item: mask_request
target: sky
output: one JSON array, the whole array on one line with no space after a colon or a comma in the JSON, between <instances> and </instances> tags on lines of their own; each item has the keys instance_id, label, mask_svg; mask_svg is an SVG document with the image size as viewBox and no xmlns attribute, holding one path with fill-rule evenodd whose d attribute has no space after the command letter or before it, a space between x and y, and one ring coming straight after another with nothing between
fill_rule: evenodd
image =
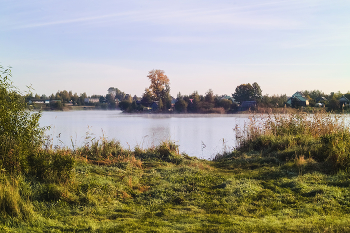
<instances>
[{"instance_id":1,"label":"sky","mask_svg":"<svg viewBox=\"0 0 350 233\"><path fill-rule=\"evenodd\" d=\"M239 84L258 82L264 94L286 94L290 96L297 91L319 89L327 94L339 91L343 93L350 91L350 0L243 0L149 0L145 1L131 0L0 0L0 65L5 67L12 66L12 83L23 92L28 91L27 86L31 86L33 93L49 95L64 90L91 95L106 95L109 87L115 87L128 94L141 96L150 83L147 77L149 71L156 69L164 70L170 81L171 95L190 94L197 90L199 94L204 94L211 88L215 94L224 94L231 95Z\"/></svg>"}]
</instances>

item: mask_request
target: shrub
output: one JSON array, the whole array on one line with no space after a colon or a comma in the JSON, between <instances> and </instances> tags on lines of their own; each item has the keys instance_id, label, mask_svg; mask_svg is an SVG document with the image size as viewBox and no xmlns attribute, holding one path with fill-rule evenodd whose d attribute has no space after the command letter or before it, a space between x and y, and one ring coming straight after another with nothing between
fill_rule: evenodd
<instances>
[{"instance_id":1,"label":"shrub","mask_svg":"<svg viewBox=\"0 0 350 233\"><path fill-rule=\"evenodd\" d=\"M72 156L70 151L62 150L58 150L54 151L44 150L40 149L28 157L28 160L30 167L29 173L41 181L52 182L58 183L61 182L66 182L71 177L73 168L75 164L75 160Z\"/></svg>"},{"instance_id":2,"label":"shrub","mask_svg":"<svg viewBox=\"0 0 350 233\"><path fill-rule=\"evenodd\" d=\"M143 160L150 161L154 161L169 162L177 164L181 163L183 161L183 157L179 154L178 150L178 146L174 143L169 141L165 141L158 146L144 151L139 148L135 148L135 157L140 159Z\"/></svg>"},{"instance_id":3,"label":"shrub","mask_svg":"<svg viewBox=\"0 0 350 233\"><path fill-rule=\"evenodd\" d=\"M19 92L12 84L9 79L11 75L11 71L0 66L0 135L0 167L11 173L19 173L28 171L28 167L27 158L29 154L37 148L41 146L43 129L39 127L39 123L38 122L41 115L42 114L26 111L25 107L25 103Z\"/></svg>"}]
</instances>

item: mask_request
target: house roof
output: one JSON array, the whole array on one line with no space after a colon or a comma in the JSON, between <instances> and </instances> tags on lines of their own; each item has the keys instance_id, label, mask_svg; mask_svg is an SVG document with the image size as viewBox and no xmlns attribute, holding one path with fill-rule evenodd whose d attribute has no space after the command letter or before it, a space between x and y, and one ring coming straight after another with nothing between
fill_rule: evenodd
<instances>
[{"instance_id":1,"label":"house roof","mask_svg":"<svg viewBox=\"0 0 350 233\"><path fill-rule=\"evenodd\" d=\"M294 93L286 102L288 105L292 105L292 100L300 102L305 102L308 100L303 95L302 93L298 91L299 92Z\"/></svg>"},{"instance_id":2,"label":"house roof","mask_svg":"<svg viewBox=\"0 0 350 233\"><path fill-rule=\"evenodd\" d=\"M305 102L307 100L304 95L300 92L296 92L296 93L292 95L292 99L293 98L298 101L302 101Z\"/></svg>"},{"instance_id":3,"label":"house roof","mask_svg":"<svg viewBox=\"0 0 350 233\"><path fill-rule=\"evenodd\" d=\"M349 99L347 99L344 95L338 100L341 102L350 102Z\"/></svg>"}]
</instances>

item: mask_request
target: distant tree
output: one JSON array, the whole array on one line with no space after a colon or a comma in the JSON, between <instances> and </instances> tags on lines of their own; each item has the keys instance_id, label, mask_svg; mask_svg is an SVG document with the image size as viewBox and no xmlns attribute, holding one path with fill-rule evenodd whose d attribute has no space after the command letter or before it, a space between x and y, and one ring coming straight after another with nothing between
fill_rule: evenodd
<instances>
[{"instance_id":1,"label":"distant tree","mask_svg":"<svg viewBox=\"0 0 350 233\"><path fill-rule=\"evenodd\" d=\"M87 95L85 91L84 93L80 94L79 98L78 99L78 103L77 101L78 105L85 105L85 98L87 98Z\"/></svg>"},{"instance_id":2,"label":"distant tree","mask_svg":"<svg viewBox=\"0 0 350 233\"><path fill-rule=\"evenodd\" d=\"M151 91L147 88L146 88L141 100L141 104L145 106L150 106L153 101L153 95Z\"/></svg>"},{"instance_id":3,"label":"distant tree","mask_svg":"<svg viewBox=\"0 0 350 233\"><path fill-rule=\"evenodd\" d=\"M259 85L257 84L259 83L254 82L252 85L254 91L253 98L253 99L257 101L261 100L262 96L262 91Z\"/></svg>"},{"instance_id":4,"label":"distant tree","mask_svg":"<svg viewBox=\"0 0 350 233\"><path fill-rule=\"evenodd\" d=\"M213 93L212 89L209 89L205 96L205 101L209 103L213 103L215 98Z\"/></svg>"},{"instance_id":5,"label":"distant tree","mask_svg":"<svg viewBox=\"0 0 350 233\"><path fill-rule=\"evenodd\" d=\"M199 105L201 105L200 101L200 97L197 91L194 92L189 96L188 111L193 112L198 112L201 106Z\"/></svg>"},{"instance_id":6,"label":"distant tree","mask_svg":"<svg viewBox=\"0 0 350 233\"><path fill-rule=\"evenodd\" d=\"M246 101L254 100L254 93L255 91L253 87L250 83L246 84L242 84L236 87L235 91L236 92L232 95L235 100L239 102Z\"/></svg>"},{"instance_id":7,"label":"distant tree","mask_svg":"<svg viewBox=\"0 0 350 233\"><path fill-rule=\"evenodd\" d=\"M70 101L70 96L68 92L68 91L65 90L59 93L59 94L63 102L66 103Z\"/></svg>"},{"instance_id":8,"label":"distant tree","mask_svg":"<svg viewBox=\"0 0 350 233\"><path fill-rule=\"evenodd\" d=\"M159 101L160 99L164 99L165 95L165 93L170 91L169 84L169 80L167 76L165 74L163 70L157 70L159 69L150 71L147 77L150 79L151 83L151 84L149 88L152 92L153 93L153 97L155 101Z\"/></svg>"},{"instance_id":9,"label":"distant tree","mask_svg":"<svg viewBox=\"0 0 350 233\"><path fill-rule=\"evenodd\" d=\"M338 100L334 95L331 100L329 102L328 107L328 111L335 111L340 109L341 108L339 100Z\"/></svg>"},{"instance_id":10,"label":"distant tree","mask_svg":"<svg viewBox=\"0 0 350 233\"><path fill-rule=\"evenodd\" d=\"M77 93L73 93L75 94L71 97L71 101L72 100L74 105L78 104L79 96L78 97Z\"/></svg>"},{"instance_id":11,"label":"distant tree","mask_svg":"<svg viewBox=\"0 0 350 233\"><path fill-rule=\"evenodd\" d=\"M114 99L115 98L121 101L122 100L124 100L126 94L118 89L119 88L110 87L108 90L109 94L113 93L112 96L114 95Z\"/></svg>"},{"instance_id":12,"label":"distant tree","mask_svg":"<svg viewBox=\"0 0 350 233\"><path fill-rule=\"evenodd\" d=\"M187 110L188 103L181 97L182 98L178 98L175 104L175 110L178 112L186 112Z\"/></svg>"},{"instance_id":13,"label":"distant tree","mask_svg":"<svg viewBox=\"0 0 350 233\"><path fill-rule=\"evenodd\" d=\"M120 101L119 104L119 108L123 111L130 111L130 110L132 107L132 102L128 100L122 100L124 101Z\"/></svg>"},{"instance_id":14,"label":"distant tree","mask_svg":"<svg viewBox=\"0 0 350 233\"><path fill-rule=\"evenodd\" d=\"M159 100L162 100L163 106L163 110L166 110L171 108L171 104L172 98L170 94L170 89L169 85L166 85L166 87L163 94L163 98Z\"/></svg>"},{"instance_id":15,"label":"distant tree","mask_svg":"<svg viewBox=\"0 0 350 233\"><path fill-rule=\"evenodd\" d=\"M222 107L227 111L231 108L233 103L232 102L232 101L227 99L223 99L218 102L218 107Z\"/></svg>"},{"instance_id":16,"label":"distant tree","mask_svg":"<svg viewBox=\"0 0 350 233\"><path fill-rule=\"evenodd\" d=\"M99 98L99 102L102 103L106 103L107 102L105 97L104 96L100 96Z\"/></svg>"},{"instance_id":17,"label":"distant tree","mask_svg":"<svg viewBox=\"0 0 350 233\"><path fill-rule=\"evenodd\" d=\"M242 84L236 87L235 92L236 93L232 94L233 98L237 101L239 102L246 101L250 101L254 100L256 101L260 101L262 97L262 92L260 87L255 81L252 86L250 83L244 84Z\"/></svg>"},{"instance_id":18,"label":"distant tree","mask_svg":"<svg viewBox=\"0 0 350 233\"><path fill-rule=\"evenodd\" d=\"M62 100L62 98L60 94L60 92L56 92L55 99L58 100Z\"/></svg>"},{"instance_id":19,"label":"distant tree","mask_svg":"<svg viewBox=\"0 0 350 233\"><path fill-rule=\"evenodd\" d=\"M115 103L115 100L113 95L109 94L107 94L105 98L107 103L110 104Z\"/></svg>"},{"instance_id":20,"label":"distant tree","mask_svg":"<svg viewBox=\"0 0 350 233\"><path fill-rule=\"evenodd\" d=\"M123 100L124 99L126 94L118 89L119 88L115 88L116 92L116 94L115 98L120 99L118 100Z\"/></svg>"}]
</instances>

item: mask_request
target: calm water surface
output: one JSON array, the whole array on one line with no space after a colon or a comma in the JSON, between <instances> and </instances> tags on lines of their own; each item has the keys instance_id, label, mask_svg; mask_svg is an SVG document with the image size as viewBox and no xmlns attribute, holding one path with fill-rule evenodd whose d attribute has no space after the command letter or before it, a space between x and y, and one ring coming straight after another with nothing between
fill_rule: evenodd
<instances>
[{"instance_id":1,"label":"calm water surface","mask_svg":"<svg viewBox=\"0 0 350 233\"><path fill-rule=\"evenodd\" d=\"M156 114L125 114L120 111L70 111L66 112L43 112L40 121L40 126L51 126L51 129L46 133L53 139L53 144L63 147L82 146L87 142L87 136L98 140L104 138L118 140L124 148L128 148L132 149L137 145L143 148L154 146L165 140L170 140L175 142L179 146L180 152L184 152L191 156L208 159L212 159L217 153L221 153L225 150L232 150L235 145L235 134L233 130L237 125L242 126L248 119L248 115L202 115L174 114L170 115Z\"/></svg>"}]
</instances>

